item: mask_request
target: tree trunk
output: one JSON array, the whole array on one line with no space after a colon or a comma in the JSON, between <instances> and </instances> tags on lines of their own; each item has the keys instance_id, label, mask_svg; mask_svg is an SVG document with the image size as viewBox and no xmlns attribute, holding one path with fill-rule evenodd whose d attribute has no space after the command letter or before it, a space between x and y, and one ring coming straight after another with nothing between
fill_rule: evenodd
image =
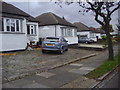
<instances>
[{"instance_id":1,"label":"tree trunk","mask_svg":"<svg viewBox=\"0 0 120 90\"><path fill-rule=\"evenodd\" d=\"M108 60L113 60L114 56L113 47L112 41L110 33L110 29L109 31L110 27L109 22L107 22L105 26L105 31L106 33L108 46L109 56Z\"/></svg>"}]
</instances>

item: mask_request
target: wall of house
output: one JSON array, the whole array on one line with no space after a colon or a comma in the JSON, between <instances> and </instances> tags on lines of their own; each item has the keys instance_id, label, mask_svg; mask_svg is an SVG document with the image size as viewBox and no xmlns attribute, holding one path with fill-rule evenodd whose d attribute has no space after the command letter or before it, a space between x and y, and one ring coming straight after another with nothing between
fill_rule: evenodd
<instances>
[{"instance_id":1,"label":"wall of house","mask_svg":"<svg viewBox=\"0 0 120 90\"><path fill-rule=\"evenodd\" d=\"M21 50L22 48L22 50L26 48L28 40L27 39L26 34L25 36L26 26L26 19L24 19L23 21L22 19L22 23L21 27L22 25L21 30L23 31L19 32L6 32L6 30L0 32L0 36L2 44L1 42L0 46L0 52L3 51L8 51ZM5 28L5 25L4 26Z\"/></svg>"},{"instance_id":2,"label":"wall of house","mask_svg":"<svg viewBox=\"0 0 120 90\"><path fill-rule=\"evenodd\" d=\"M100 33L96 33L96 36L99 38L97 39L102 39L102 37Z\"/></svg>"},{"instance_id":3,"label":"wall of house","mask_svg":"<svg viewBox=\"0 0 120 90\"><path fill-rule=\"evenodd\" d=\"M27 42L28 43L30 43L30 41L34 41L35 43L34 42L35 46L39 40L38 29L38 23L34 22L27 22L27 25L36 25L36 35L28 35L27 32L27 27L25 31L27 39L28 39Z\"/></svg>"},{"instance_id":4,"label":"wall of house","mask_svg":"<svg viewBox=\"0 0 120 90\"><path fill-rule=\"evenodd\" d=\"M50 36L50 37L54 37L55 35L55 26L39 26L38 30L38 34L39 38L44 38Z\"/></svg>"},{"instance_id":5,"label":"wall of house","mask_svg":"<svg viewBox=\"0 0 120 90\"><path fill-rule=\"evenodd\" d=\"M62 36L61 31L61 27L65 27L66 26L58 25L52 25L50 26L40 26L38 32L39 34L39 38L44 38L50 36L48 37L53 37L58 36L56 37ZM69 37L65 37L66 40L68 40L68 44L78 44L78 37L74 35L74 30L78 31L74 28L73 29L73 36Z\"/></svg>"},{"instance_id":6,"label":"wall of house","mask_svg":"<svg viewBox=\"0 0 120 90\"><path fill-rule=\"evenodd\" d=\"M76 33L76 36L74 32L76 31L77 33L77 29L75 28L66 26L58 25L57 28L57 36L62 36L61 29L61 27L67 27L72 29L72 36L64 36L65 38L68 42L68 44L78 44L78 38Z\"/></svg>"},{"instance_id":7,"label":"wall of house","mask_svg":"<svg viewBox=\"0 0 120 90\"><path fill-rule=\"evenodd\" d=\"M89 31L83 31L81 32L77 32L77 35L80 36L86 36L86 37L91 39L95 41L96 43L97 39L95 33L93 33Z\"/></svg>"},{"instance_id":8,"label":"wall of house","mask_svg":"<svg viewBox=\"0 0 120 90\"><path fill-rule=\"evenodd\" d=\"M1 46L0 47L0 51L7 51L18 50L25 49L27 45L26 41L27 43L27 39L25 35L26 34L14 34L16 33L12 34L13 33L9 34L11 33L6 34L8 33L4 34L0 34L0 38L2 38L2 44L0 44Z\"/></svg>"}]
</instances>

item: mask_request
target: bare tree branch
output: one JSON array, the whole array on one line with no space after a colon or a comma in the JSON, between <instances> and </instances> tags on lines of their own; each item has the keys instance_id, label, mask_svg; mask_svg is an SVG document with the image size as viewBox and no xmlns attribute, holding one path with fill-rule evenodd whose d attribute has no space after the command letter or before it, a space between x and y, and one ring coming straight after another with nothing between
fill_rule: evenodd
<instances>
[{"instance_id":1,"label":"bare tree branch","mask_svg":"<svg viewBox=\"0 0 120 90\"><path fill-rule=\"evenodd\" d=\"M95 19L100 25L104 26L104 23L99 20L98 17L98 13L96 13L95 18Z\"/></svg>"},{"instance_id":2,"label":"bare tree branch","mask_svg":"<svg viewBox=\"0 0 120 90\"><path fill-rule=\"evenodd\" d=\"M120 8L120 4L110 12L110 15L118 9Z\"/></svg>"},{"instance_id":3,"label":"bare tree branch","mask_svg":"<svg viewBox=\"0 0 120 90\"><path fill-rule=\"evenodd\" d=\"M120 0L118 3L118 6L111 11L110 14L110 15L118 9L120 8Z\"/></svg>"}]
</instances>

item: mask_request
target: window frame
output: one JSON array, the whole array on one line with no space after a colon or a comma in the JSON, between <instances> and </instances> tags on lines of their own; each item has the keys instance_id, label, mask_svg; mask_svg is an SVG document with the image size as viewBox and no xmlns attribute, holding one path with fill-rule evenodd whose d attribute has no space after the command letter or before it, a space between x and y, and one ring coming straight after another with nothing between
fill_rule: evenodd
<instances>
[{"instance_id":1,"label":"window frame","mask_svg":"<svg viewBox=\"0 0 120 90\"><path fill-rule=\"evenodd\" d=\"M12 32L22 33L22 26L21 28L22 24L22 20L18 19L10 18L3 18L3 22L4 30L3 32ZM17 30L17 25L16 21L18 21L18 26L19 30ZM12 23L14 26L14 30L12 31ZM8 22L9 25L7 25L7 20L9 20L9 24ZM9 26L9 31L7 30L7 26ZM12 21L13 19L13 23Z\"/></svg>"},{"instance_id":2,"label":"window frame","mask_svg":"<svg viewBox=\"0 0 120 90\"><path fill-rule=\"evenodd\" d=\"M73 37L73 29L71 28L65 27L61 27L61 35L67 37Z\"/></svg>"},{"instance_id":3,"label":"window frame","mask_svg":"<svg viewBox=\"0 0 120 90\"><path fill-rule=\"evenodd\" d=\"M27 24L27 35L31 35L37 35L36 29L37 31L37 25L33 24ZM28 34L28 30L29 32L29 34ZM29 30L28 29L29 26Z\"/></svg>"}]
</instances>

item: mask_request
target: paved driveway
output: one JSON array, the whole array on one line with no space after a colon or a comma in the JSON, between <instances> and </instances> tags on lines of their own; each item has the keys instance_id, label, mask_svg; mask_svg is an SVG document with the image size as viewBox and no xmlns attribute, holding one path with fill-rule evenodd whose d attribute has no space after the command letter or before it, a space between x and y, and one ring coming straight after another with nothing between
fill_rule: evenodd
<instances>
[{"instance_id":1,"label":"paved driveway","mask_svg":"<svg viewBox=\"0 0 120 90\"><path fill-rule=\"evenodd\" d=\"M2 63L3 79L3 83L7 80L18 76L23 75L26 73L28 74L32 72L35 72L46 69L47 68L53 67L57 65L65 63L73 60L77 58L81 58L88 55L99 52L97 51L93 51L78 49L74 49L70 48L68 51L61 55L57 53L53 52L55 53L48 52L50 53L42 54L41 50L25 51L18 52L14 52L15 54L8 56L3 56L2 59Z\"/></svg>"}]
</instances>

